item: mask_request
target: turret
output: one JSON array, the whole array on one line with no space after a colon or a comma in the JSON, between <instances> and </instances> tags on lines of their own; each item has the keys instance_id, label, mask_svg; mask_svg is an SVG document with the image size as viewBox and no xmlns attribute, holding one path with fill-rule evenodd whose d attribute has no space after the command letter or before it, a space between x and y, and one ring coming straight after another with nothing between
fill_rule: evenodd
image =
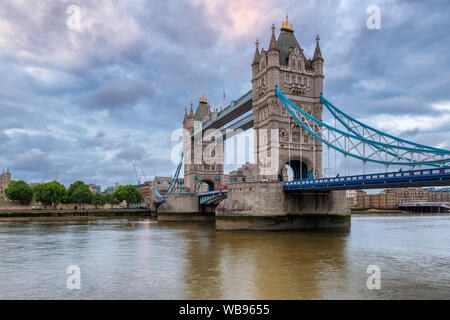
<instances>
[{"instance_id":1,"label":"turret","mask_svg":"<svg viewBox=\"0 0 450 320\"><path fill-rule=\"evenodd\" d=\"M320 41L319 35L317 35L316 40L316 46L313 58L312 65L314 71L315 77L315 96L318 96L323 93L323 77L324 79L323 66L324 60L321 52L319 44L319 39Z\"/></svg>"},{"instance_id":2,"label":"turret","mask_svg":"<svg viewBox=\"0 0 450 320\"><path fill-rule=\"evenodd\" d=\"M271 28L272 30L271 39L270 41L268 53L268 67L279 67L279 52L280 52L276 45L275 31L275 27L273 24Z\"/></svg>"},{"instance_id":3,"label":"turret","mask_svg":"<svg viewBox=\"0 0 450 320\"><path fill-rule=\"evenodd\" d=\"M184 129L191 130L194 126L194 116L193 105L191 102L190 106L190 110L189 114L187 114L187 110L185 108L185 117L183 123L183 125Z\"/></svg>"},{"instance_id":4,"label":"turret","mask_svg":"<svg viewBox=\"0 0 450 320\"><path fill-rule=\"evenodd\" d=\"M257 39L255 43L256 47L256 48L253 61L251 65L252 67L252 77L255 78L259 70L259 63L260 59L259 46L259 42Z\"/></svg>"},{"instance_id":5,"label":"turret","mask_svg":"<svg viewBox=\"0 0 450 320\"><path fill-rule=\"evenodd\" d=\"M313 58L313 68L315 73L319 75L323 75L323 64L324 60L321 52L319 44L319 39L320 41L319 35L317 35L316 40L316 46Z\"/></svg>"}]
</instances>

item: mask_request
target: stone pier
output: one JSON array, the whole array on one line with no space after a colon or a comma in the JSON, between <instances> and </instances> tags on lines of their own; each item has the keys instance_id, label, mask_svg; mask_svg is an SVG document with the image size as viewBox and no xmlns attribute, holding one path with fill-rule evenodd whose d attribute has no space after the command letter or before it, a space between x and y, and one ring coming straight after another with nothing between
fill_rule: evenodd
<instances>
[{"instance_id":1,"label":"stone pier","mask_svg":"<svg viewBox=\"0 0 450 320\"><path fill-rule=\"evenodd\" d=\"M350 229L351 218L344 191L316 192L307 192L287 193L283 191L283 186L281 182L247 183L228 185L228 197L220 203L216 209L216 230L290 230L313 229L337 229L346 230Z\"/></svg>"},{"instance_id":2,"label":"stone pier","mask_svg":"<svg viewBox=\"0 0 450 320\"><path fill-rule=\"evenodd\" d=\"M159 206L157 210L157 218L158 222L191 222L214 221L215 215L213 211L209 210L204 210L199 206L198 197L196 194L172 194L166 196L166 202Z\"/></svg>"}]
</instances>

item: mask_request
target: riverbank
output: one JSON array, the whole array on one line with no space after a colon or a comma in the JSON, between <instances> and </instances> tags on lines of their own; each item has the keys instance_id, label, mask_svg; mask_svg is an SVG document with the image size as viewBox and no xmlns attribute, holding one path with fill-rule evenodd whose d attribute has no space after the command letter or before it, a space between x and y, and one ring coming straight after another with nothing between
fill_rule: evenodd
<instances>
[{"instance_id":1,"label":"riverbank","mask_svg":"<svg viewBox=\"0 0 450 320\"><path fill-rule=\"evenodd\" d=\"M385 208L387 209L366 208L352 208L351 210L351 214L384 214L382 213L389 214L408 214L409 212L407 211L395 209L391 209Z\"/></svg>"},{"instance_id":2,"label":"riverbank","mask_svg":"<svg viewBox=\"0 0 450 320\"><path fill-rule=\"evenodd\" d=\"M356 217L357 216L446 216L450 215L449 213L416 213L403 210L393 209L373 209L375 208L368 209L352 208L351 211L351 215Z\"/></svg>"},{"instance_id":3,"label":"riverbank","mask_svg":"<svg viewBox=\"0 0 450 320\"><path fill-rule=\"evenodd\" d=\"M127 216L134 217L149 217L156 214L148 209L114 209L106 210L102 210L22 210L6 211L0 210L0 218L31 218L54 217L62 217L60 218L69 217L71 218L76 217L123 217Z\"/></svg>"}]
</instances>

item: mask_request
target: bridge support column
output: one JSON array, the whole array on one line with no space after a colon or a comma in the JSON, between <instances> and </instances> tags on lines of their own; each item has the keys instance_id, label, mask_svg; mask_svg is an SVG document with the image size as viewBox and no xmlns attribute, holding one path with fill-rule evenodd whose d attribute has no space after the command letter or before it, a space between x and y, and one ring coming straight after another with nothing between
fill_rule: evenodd
<instances>
[{"instance_id":1,"label":"bridge support column","mask_svg":"<svg viewBox=\"0 0 450 320\"><path fill-rule=\"evenodd\" d=\"M214 221L215 216L213 212L203 212L199 206L198 197L196 194L172 194L170 195L166 195L166 202L161 205L157 210L157 216L158 222L183 222L187 221L191 222Z\"/></svg>"},{"instance_id":2,"label":"bridge support column","mask_svg":"<svg viewBox=\"0 0 450 320\"><path fill-rule=\"evenodd\" d=\"M228 192L227 199L223 200L216 209L216 230L289 230L312 229L336 229L349 230L351 221L350 211L345 196L345 191L313 192L284 193L282 183L274 182L272 183L245 183L228 186Z\"/></svg>"}]
</instances>

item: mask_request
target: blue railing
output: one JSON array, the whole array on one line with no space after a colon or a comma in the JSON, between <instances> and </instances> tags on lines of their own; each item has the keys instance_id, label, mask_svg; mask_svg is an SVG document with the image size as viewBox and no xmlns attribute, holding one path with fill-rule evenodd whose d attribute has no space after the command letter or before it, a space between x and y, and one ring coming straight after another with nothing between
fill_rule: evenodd
<instances>
[{"instance_id":1,"label":"blue railing","mask_svg":"<svg viewBox=\"0 0 450 320\"><path fill-rule=\"evenodd\" d=\"M401 184L417 184L444 183L450 185L450 167L442 167L444 168L414 170L399 172L393 172L359 175L340 177L315 179L287 182L284 183L284 190L317 189L350 189L354 187L364 188L377 187L383 188L391 186L395 186Z\"/></svg>"},{"instance_id":2,"label":"blue railing","mask_svg":"<svg viewBox=\"0 0 450 320\"><path fill-rule=\"evenodd\" d=\"M209 201L213 199L218 197L227 195L227 190L215 190L217 191L212 191L204 193L198 195L199 197L200 204L204 204L204 203Z\"/></svg>"}]
</instances>

